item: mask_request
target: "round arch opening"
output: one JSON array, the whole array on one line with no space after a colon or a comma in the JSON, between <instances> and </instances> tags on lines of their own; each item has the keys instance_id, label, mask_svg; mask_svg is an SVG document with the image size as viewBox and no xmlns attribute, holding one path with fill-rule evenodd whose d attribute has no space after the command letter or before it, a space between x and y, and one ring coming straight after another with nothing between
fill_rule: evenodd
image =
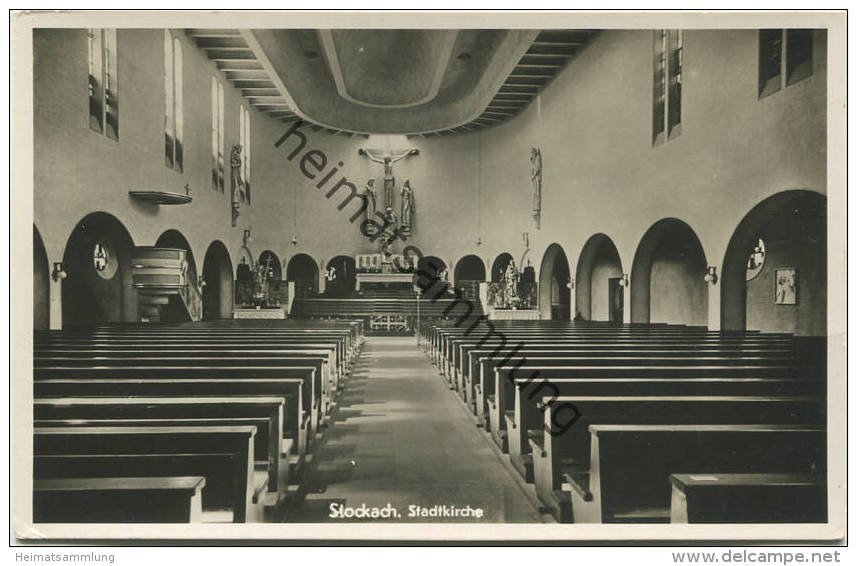
<instances>
[{"instance_id":1,"label":"round arch opening","mask_svg":"<svg viewBox=\"0 0 857 566\"><path fill-rule=\"evenodd\" d=\"M824 195L808 190L791 190L778 193L764 200L746 214L731 237L724 259L721 277L721 329L734 331L755 330L766 332L786 332L798 335L826 336L827 290L827 244L826 240L827 200ZM764 260L758 273L748 281L748 264L760 238L764 243Z\"/></svg>"},{"instance_id":2,"label":"round arch opening","mask_svg":"<svg viewBox=\"0 0 857 566\"><path fill-rule=\"evenodd\" d=\"M217 240L210 244L206 252L203 265L203 277L205 284L202 290L203 302L203 320L213 320L231 318L233 307L233 290L234 284L232 263L226 246L221 241Z\"/></svg>"},{"instance_id":3,"label":"round arch opening","mask_svg":"<svg viewBox=\"0 0 857 566\"><path fill-rule=\"evenodd\" d=\"M695 326L708 326L708 285L705 281L707 262L701 243L693 230L683 220L668 218L659 221L649 228L639 243L633 262L631 277L631 323L665 323Z\"/></svg>"},{"instance_id":4,"label":"round arch opening","mask_svg":"<svg viewBox=\"0 0 857 566\"><path fill-rule=\"evenodd\" d=\"M134 244L129 232L117 218L104 212L95 212L84 217L74 228L67 241L63 258L63 264L67 276L62 281L62 318L64 327L118 321L131 322L139 320L139 312L137 294L133 286L131 262Z\"/></svg>"},{"instance_id":5,"label":"round arch opening","mask_svg":"<svg viewBox=\"0 0 857 566\"><path fill-rule=\"evenodd\" d=\"M301 298L314 296L318 293L319 273L318 265L312 257L306 254L297 254L290 259L287 266L287 281L294 282L295 298Z\"/></svg>"},{"instance_id":6,"label":"round arch opening","mask_svg":"<svg viewBox=\"0 0 857 566\"><path fill-rule=\"evenodd\" d=\"M497 256L492 264L491 271L491 281L495 283L501 282L509 264L513 259L512 254L504 252Z\"/></svg>"},{"instance_id":7,"label":"round arch opening","mask_svg":"<svg viewBox=\"0 0 857 566\"><path fill-rule=\"evenodd\" d=\"M346 297L354 294L356 286L356 261L352 256L338 255L328 261L325 276L326 283L325 288L325 295L333 297Z\"/></svg>"},{"instance_id":8,"label":"round arch opening","mask_svg":"<svg viewBox=\"0 0 857 566\"><path fill-rule=\"evenodd\" d=\"M486 271L484 263L478 256L470 254L461 258L456 264L454 271L454 286L462 291L465 297L479 297L479 283L485 281L486 277Z\"/></svg>"},{"instance_id":9,"label":"round arch opening","mask_svg":"<svg viewBox=\"0 0 857 566\"><path fill-rule=\"evenodd\" d=\"M570 269L566 254L559 244L554 243L548 247L543 257L539 273L539 308L541 312L541 318L555 320L570 320Z\"/></svg>"},{"instance_id":10,"label":"round arch opening","mask_svg":"<svg viewBox=\"0 0 857 566\"><path fill-rule=\"evenodd\" d=\"M34 224L33 229L33 326L34 330L48 329L50 325L50 271L48 257L43 241L37 229Z\"/></svg>"},{"instance_id":11,"label":"round arch opening","mask_svg":"<svg viewBox=\"0 0 857 566\"><path fill-rule=\"evenodd\" d=\"M583 248L577 263L575 282L576 317L584 320L605 321L620 323L624 321L624 288L620 284L623 271L621 261L615 244L606 234L598 233L589 238Z\"/></svg>"},{"instance_id":12,"label":"round arch opening","mask_svg":"<svg viewBox=\"0 0 857 566\"><path fill-rule=\"evenodd\" d=\"M187 275L188 280L196 284L198 273L194 255L190 245L188 241L180 231L171 228L160 235L155 244L156 247L169 248L176 248L186 250L186 259L188 267Z\"/></svg>"},{"instance_id":13,"label":"round arch opening","mask_svg":"<svg viewBox=\"0 0 857 566\"><path fill-rule=\"evenodd\" d=\"M422 290L424 294L441 292L442 288L444 293L448 284L446 281L447 275L447 267L445 262L441 259L435 256L425 256L420 258L417 263L417 269L414 278L414 284Z\"/></svg>"},{"instance_id":14,"label":"round arch opening","mask_svg":"<svg viewBox=\"0 0 857 566\"><path fill-rule=\"evenodd\" d=\"M265 250L259 255L258 264L266 267L269 271L269 280L274 281L282 281L282 266L278 257L275 253L270 250Z\"/></svg>"}]
</instances>

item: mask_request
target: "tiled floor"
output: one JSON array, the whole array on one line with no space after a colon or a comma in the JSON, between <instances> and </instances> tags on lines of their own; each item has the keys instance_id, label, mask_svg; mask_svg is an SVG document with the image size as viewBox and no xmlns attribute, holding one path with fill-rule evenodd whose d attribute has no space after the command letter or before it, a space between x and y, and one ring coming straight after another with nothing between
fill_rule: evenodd
<instances>
[{"instance_id":1,"label":"tiled floor","mask_svg":"<svg viewBox=\"0 0 857 566\"><path fill-rule=\"evenodd\" d=\"M398 522L440 521L517 523L545 521L513 471L491 446L485 432L475 426L474 420L453 392L448 389L413 338L367 338L362 355L345 387L335 418L326 432L326 438L309 471L306 497L298 509L291 509L288 522L324 522L349 520L329 517L332 505L340 504L353 508L383 508L389 504L399 512ZM411 505L429 508L445 505L435 512L450 511L450 507L482 509L483 518L410 516Z\"/></svg>"}]
</instances>

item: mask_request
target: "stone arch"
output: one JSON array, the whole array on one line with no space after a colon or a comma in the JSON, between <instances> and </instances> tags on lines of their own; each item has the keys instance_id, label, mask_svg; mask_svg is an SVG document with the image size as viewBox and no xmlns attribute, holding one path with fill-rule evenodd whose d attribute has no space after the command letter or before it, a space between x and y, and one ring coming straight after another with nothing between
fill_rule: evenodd
<instances>
[{"instance_id":1,"label":"stone arch","mask_svg":"<svg viewBox=\"0 0 857 566\"><path fill-rule=\"evenodd\" d=\"M356 285L356 262L353 257L344 255L337 255L327 262L327 270L331 268L335 269L335 279L327 282L326 286L325 293L332 296L348 296L354 293Z\"/></svg>"},{"instance_id":2,"label":"stone arch","mask_svg":"<svg viewBox=\"0 0 857 566\"><path fill-rule=\"evenodd\" d=\"M721 275L721 329L726 330L756 330L821 336L826 334L827 288L826 196L807 190L789 190L772 195L752 208L738 225L731 238L724 258ZM797 278L797 304L790 305L775 304L775 270L796 268ZM752 280L747 281L747 266L750 254L760 238L765 242L765 258L760 271Z\"/></svg>"},{"instance_id":3,"label":"stone arch","mask_svg":"<svg viewBox=\"0 0 857 566\"><path fill-rule=\"evenodd\" d=\"M542 260L539 272L539 308L543 319L570 320L570 269L566 254L559 244L553 243L546 250Z\"/></svg>"},{"instance_id":4,"label":"stone arch","mask_svg":"<svg viewBox=\"0 0 857 566\"><path fill-rule=\"evenodd\" d=\"M501 281L508 265L513 258L511 254L506 252L503 252L497 256L492 264L491 273L491 281L496 283Z\"/></svg>"},{"instance_id":5,"label":"stone arch","mask_svg":"<svg viewBox=\"0 0 857 566\"><path fill-rule=\"evenodd\" d=\"M191 247L188 241L180 231L173 229L169 229L161 234L156 241L155 246L165 248L177 248L186 250L186 258L188 266L188 280L196 284L198 273L194 255Z\"/></svg>"},{"instance_id":6,"label":"stone arch","mask_svg":"<svg viewBox=\"0 0 857 566\"><path fill-rule=\"evenodd\" d=\"M282 274L282 266L278 257L275 253L270 250L265 250L259 255L258 263L262 265L269 265L272 272L270 279L274 281L280 281L283 279Z\"/></svg>"},{"instance_id":7,"label":"stone arch","mask_svg":"<svg viewBox=\"0 0 857 566\"><path fill-rule=\"evenodd\" d=\"M67 276L62 282L62 311L63 327L117 321L139 321L139 311L136 291L133 286L131 260L135 245L129 232L115 216L102 212L94 212L84 217L74 228L67 241L63 258L63 264Z\"/></svg>"},{"instance_id":8,"label":"stone arch","mask_svg":"<svg viewBox=\"0 0 857 566\"><path fill-rule=\"evenodd\" d=\"M318 294L319 272L319 267L315 260L307 254L301 253L292 257L287 264L286 276L288 281L294 282L295 294L295 298L299 298L312 296Z\"/></svg>"},{"instance_id":9,"label":"stone arch","mask_svg":"<svg viewBox=\"0 0 857 566\"><path fill-rule=\"evenodd\" d=\"M486 278L484 261L476 255L470 254L462 257L456 264L454 272L454 282L456 286L462 281L484 281Z\"/></svg>"},{"instance_id":10,"label":"stone arch","mask_svg":"<svg viewBox=\"0 0 857 566\"><path fill-rule=\"evenodd\" d=\"M34 330L48 329L50 325L50 266L45 247L39 231L34 224L33 229L33 326Z\"/></svg>"},{"instance_id":11,"label":"stone arch","mask_svg":"<svg viewBox=\"0 0 857 566\"><path fill-rule=\"evenodd\" d=\"M586 320L622 322L622 291L618 291L617 283L623 273L623 269L617 248L611 238L601 232L589 237L582 250L576 267L575 280L575 292L576 314Z\"/></svg>"},{"instance_id":12,"label":"stone arch","mask_svg":"<svg viewBox=\"0 0 857 566\"><path fill-rule=\"evenodd\" d=\"M232 262L227 248L220 240L215 240L209 246L206 252L203 265L203 279L205 284L202 290L203 302L203 320L209 320L231 318L233 307L233 297L234 279Z\"/></svg>"},{"instance_id":13,"label":"stone arch","mask_svg":"<svg viewBox=\"0 0 857 566\"><path fill-rule=\"evenodd\" d=\"M643 236L637 248L633 262L630 285L631 291L631 322L642 323L650 322L708 326L708 284L704 281L707 265L707 260L700 241L693 229L687 223L675 218L665 218L652 225Z\"/></svg>"}]
</instances>

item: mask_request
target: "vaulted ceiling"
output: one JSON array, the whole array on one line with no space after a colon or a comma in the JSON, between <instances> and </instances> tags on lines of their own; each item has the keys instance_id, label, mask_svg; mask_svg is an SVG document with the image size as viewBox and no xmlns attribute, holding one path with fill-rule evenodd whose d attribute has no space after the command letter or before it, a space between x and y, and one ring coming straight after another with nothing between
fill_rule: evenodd
<instances>
[{"instance_id":1,"label":"vaulted ceiling","mask_svg":"<svg viewBox=\"0 0 857 566\"><path fill-rule=\"evenodd\" d=\"M350 135L377 133L443 136L476 132L516 116L591 40L598 30L472 30L360 29L320 30L281 29L235 30L225 29L187 29L187 33L248 100L251 105L286 123L302 118L318 131Z\"/></svg>"}]
</instances>

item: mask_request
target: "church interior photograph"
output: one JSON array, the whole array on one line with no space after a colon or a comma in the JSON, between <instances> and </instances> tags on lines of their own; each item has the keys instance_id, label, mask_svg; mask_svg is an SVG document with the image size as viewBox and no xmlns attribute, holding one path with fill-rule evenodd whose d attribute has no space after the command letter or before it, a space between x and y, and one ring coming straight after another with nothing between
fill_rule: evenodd
<instances>
[{"instance_id":1,"label":"church interior photograph","mask_svg":"<svg viewBox=\"0 0 857 566\"><path fill-rule=\"evenodd\" d=\"M790 526L789 536L811 537L845 521L845 352L844 321L845 235L844 119L844 74L844 13L758 14L730 27L715 18L656 15L631 28L602 14L433 20L417 13L389 25L375 13L345 19L316 14L313 26L286 14L113 14L31 15L17 22L15 84L32 106L12 114L26 158L21 176L12 176L17 248L32 236L32 272L12 295L26 369L13 373L13 501L18 538L38 527L90 525L96 535L170 523L173 534L225 523L287 539L324 531L346 540L353 529L458 523L488 538L526 528L527 537L573 539L579 525L622 525L627 536L647 527L695 526L699 539L714 525Z\"/></svg>"}]
</instances>

